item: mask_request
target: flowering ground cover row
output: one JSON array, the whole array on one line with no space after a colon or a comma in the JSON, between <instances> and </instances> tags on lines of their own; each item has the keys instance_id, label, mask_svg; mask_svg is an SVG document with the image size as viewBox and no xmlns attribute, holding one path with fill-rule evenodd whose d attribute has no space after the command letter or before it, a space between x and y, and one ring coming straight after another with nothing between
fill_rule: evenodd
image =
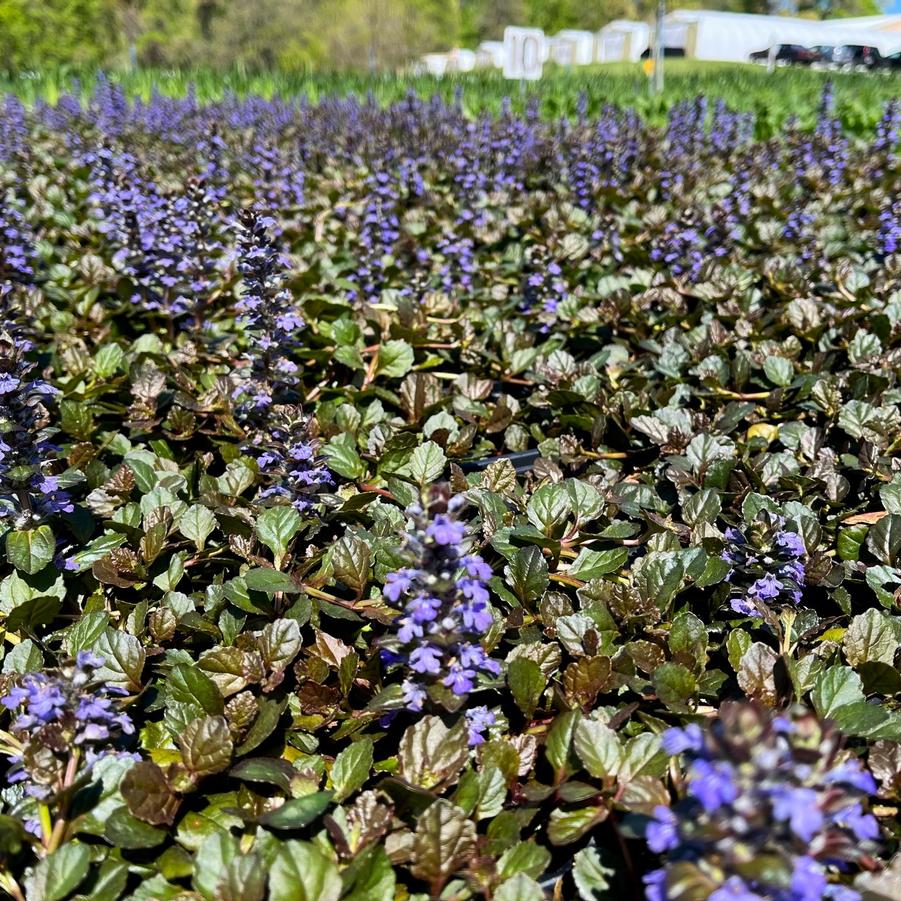
<instances>
[{"instance_id":1,"label":"flowering ground cover row","mask_svg":"<svg viewBox=\"0 0 901 901\"><path fill-rule=\"evenodd\" d=\"M777 138L756 140L752 117L703 98L675 106L663 130L620 108L558 122L508 111L469 120L458 105L409 98L387 107L350 100L131 100L103 80L86 105L74 97L26 108L9 96L0 115L0 520L2 524L0 750L9 762L0 815L0 887L15 899L531 899L844 900L899 897L897 809L901 792L901 591L901 237L899 107L889 102L872 134L852 137L835 118L828 86L813 131L788 122Z\"/></svg>"}]
</instances>

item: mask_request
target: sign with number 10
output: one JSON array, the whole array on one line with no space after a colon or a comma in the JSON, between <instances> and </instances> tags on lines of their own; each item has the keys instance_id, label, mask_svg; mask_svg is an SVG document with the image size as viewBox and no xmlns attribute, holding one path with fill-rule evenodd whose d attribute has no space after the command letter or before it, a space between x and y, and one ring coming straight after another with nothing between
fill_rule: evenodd
<instances>
[{"instance_id":1,"label":"sign with number 10","mask_svg":"<svg viewBox=\"0 0 901 901\"><path fill-rule=\"evenodd\" d=\"M503 73L506 78L534 80L541 78L545 44L545 37L542 29L516 27L510 26L504 30L504 62Z\"/></svg>"}]
</instances>

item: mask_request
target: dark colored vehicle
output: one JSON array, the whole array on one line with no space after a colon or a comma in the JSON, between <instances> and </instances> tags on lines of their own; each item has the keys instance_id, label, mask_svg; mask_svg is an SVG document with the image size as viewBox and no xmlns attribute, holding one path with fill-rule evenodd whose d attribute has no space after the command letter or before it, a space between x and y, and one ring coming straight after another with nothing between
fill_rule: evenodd
<instances>
[{"instance_id":1,"label":"dark colored vehicle","mask_svg":"<svg viewBox=\"0 0 901 901\"><path fill-rule=\"evenodd\" d=\"M826 56L821 61L842 67L852 68L857 67L873 68L882 64L882 57L876 48L864 45L843 45L832 48L832 55Z\"/></svg>"},{"instance_id":2,"label":"dark colored vehicle","mask_svg":"<svg viewBox=\"0 0 901 901\"><path fill-rule=\"evenodd\" d=\"M678 47L664 47L664 58L681 58L685 57L685 52L684 48ZM640 57L643 59L653 58L654 52L653 47L644 50Z\"/></svg>"},{"instance_id":3,"label":"dark colored vehicle","mask_svg":"<svg viewBox=\"0 0 901 901\"><path fill-rule=\"evenodd\" d=\"M810 65L820 60L820 55L817 50L794 44L780 44L776 49L774 62L784 64ZM770 48L750 53L750 58L752 62L764 63L768 62L770 55Z\"/></svg>"}]
</instances>

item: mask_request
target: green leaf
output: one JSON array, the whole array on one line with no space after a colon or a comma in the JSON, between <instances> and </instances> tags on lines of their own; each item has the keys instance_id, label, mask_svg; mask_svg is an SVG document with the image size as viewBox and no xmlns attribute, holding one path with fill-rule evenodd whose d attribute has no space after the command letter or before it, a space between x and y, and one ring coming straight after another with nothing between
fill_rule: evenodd
<instances>
[{"instance_id":1,"label":"green leaf","mask_svg":"<svg viewBox=\"0 0 901 901\"><path fill-rule=\"evenodd\" d=\"M818 713L825 718L833 718L837 710L850 704L865 700L860 677L849 667L836 665L825 670L817 677L814 687L811 692L811 702Z\"/></svg>"},{"instance_id":2,"label":"green leaf","mask_svg":"<svg viewBox=\"0 0 901 901\"><path fill-rule=\"evenodd\" d=\"M476 825L467 818L462 810L445 799L438 799L418 817L414 839L411 871L413 875L434 886L441 885L474 855L476 847Z\"/></svg>"},{"instance_id":3,"label":"green leaf","mask_svg":"<svg viewBox=\"0 0 901 901\"><path fill-rule=\"evenodd\" d=\"M464 788L463 784L467 776L473 777L475 791L471 797L471 803L464 804L455 794L454 801L466 810L467 815L477 821L493 818L502 811L507 795L507 785L505 775L498 766L487 764L478 771L469 770L461 781L457 795Z\"/></svg>"},{"instance_id":4,"label":"green leaf","mask_svg":"<svg viewBox=\"0 0 901 901\"><path fill-rule=\"evenodd\" d=\"M209 675L225 698L236 693L247 685L247 679L245 673L245 653L237 647L216 647L201 654L196 665Z\"/></svg>"},{"instance_id":5,"label":"green leaf","mask_svg":"<svg viewBox=\"0 0 901 901\"><path fill-rule=\"evenodd\" d=\"M14 567L21 572L32 575L39 572L52 561L56 548L56 541L52 529L47 525L42 525L34 529L8 532L6 538L6 548L7 558Z\"/></svg>"},{"instance_id":6,"label":"green leaf","mask_svg":"<svg viewBox=\"0 0 901 901\"><path fill-rule=\"evenodd\" d=\"M178 523L178 529L184 537L194 542L197 551L201 551L208 537L217 526L217 520L214 514L203 505L193 505L183 514Z\"/></svg>"},{"instance_id":7,"label":"green leaf","mask_svg":"<svg viewBox=\"0 0 901 901\"><path fill-rule=\"evenodd\" d=\"M184 764L189 771L196 776L201 776L220 772L228 767L233 753L233 741L226 719L222 716L207 716L193 720L177 738Z\"/></svg>"},{"instance_id":8,"label":"green leaf","mask_svg":"<svg viewBox=\"0 0 901 901\"><path fill-rule=\"evenodd\" d=\"M258 639L258 646L265 666L269 669L274 671L286 669L293 661L301 650L302 642L300 627L296 620L285 618L267 624L263 629Z\"/></svg>"},{"instance_id":9,"label":"green leaf","mask_svg":"<svg viewBox=\"0 0 901 901\"><path fill-rule=\"evenodd\" d=\"M410 459L410 473L413 480L421 487L425 487L440 479L444 472L446 464L446 455L439 445L431 441L427 441L414 449Z\"/></svg>"},{"instance_id":10,"label":"green leaf","mask_svg":"<svg viewBox=\"0 0 901 901\"><path fill-rule=\"evenodd\" d=\"M188 664L178 664L170 672L165 684L167 697L175 701L196 704L208 715L218 715L222 713L224 708L224 700L215 683L196 666Z\"/></svg>"},{"instance_id":11,"label":"green leaf","mask_svg":"<svg viewBox=\"0 0 901 901\"><path fill-rule=\"evenodd\" d=\"M274 732L285 706L287 702L263 698L258 701L259 710L253 723L245 735L241 744L237 747L236 752L238 756L248 753L256 748L261 744Z\"/></svg>"},{"instance_id":12,"label":"green leaf","mask_svg":"<svg viewBox=\"0 0 901 901\"><path fill-rule=\"evenodd\" d=\"M126 543L127 535L114 533L101 536L88 544L81 550L73 555L72 559L80 571L88 568L105 557L113 550L120 547Z\"/></svg>"},{"instance_id":13,"label":"green leaf","mask_svg":"<svg viewBox=\"0 0 901 901\"><path fill-rule=\"evenodd\" d=\"M161 768L154 762L145 760L134 764L125 775L120 784L120 790L130 813L136 818L152 825L171 825L181 802L171 788Z\"/></svg>"},{"instance_id":14,"label":"green leaf","mask_svg":"<svg viewBox=\"0 0 901 901\"><path fill-rule=\"evenodd\" d=\"M366 471L366 467L358 454L353 436L349 433L343 433L332 439L322 447L322 453L327 462L329 469L349 479L356 479L362 477Z\"/></svg>"},{"instance_id":15,"label":"green leaf","mask_svg":"<svg viewBox=\"0 0 901 901\"><path fill-rule=\"evenodd\" d=\"M585 768L590 775L596 778L616 777L623 763L623 747L617 734L606 725L596 720L584 718L578 723L574 735L574 743L576 751Z\"/></svg>"},{"instance_id":16,"label":"green leaf","mask_svg":"<svg viewBox=\"0 0 901 901\"><path fill-rule=\"evenodd\" d=\"M250 758L239 762L228 772L231 777L251 782L257 782L275 785L288 795L292 793L292 782L300 773L288 762L279 758Z\"/></svg>"},{"instance_id":17,"label":"green leaf","mask_svg":"<svg viewBox=\"0 0 901 901\"><path fill-rule=\"evenodd\" d=\"M774 672L779 656L767 645L761 642L754 642L743 655L737 673L739 685L749 698L761 704L772 706L776 704L777 696Z\"/></svg>"},{"instance_id":18,"label":"green leaf","mask_svg":"<svg viewBox=\"0 0 901 901\"><path fill-rule=\"evenodd\" d=\"M571 509L580 523L586 523L597 517L602 511L604 507L604 498L595 486L579 479L572 478L564 480L563 484L569 496Z\"/></svg>"},{"instance_id":19,"label":"green leaf","mask_svg":"<svg viewBox=\"0 0 901 901\"><path fill-rule=\"evenodd\" d=\"M668 708L677 711L687 711L698 690L697 682L690 670L678 663L668 662L658 667L653 674L652 680L658 697Z\"/></svg>"},{"instance_id":20,"label":"green leaf","mask_svg":"<svg viewBox=\"0 0 901 901\"><path fill-rule=\"evenodd\" d=\"M811 700L816 710L822 717L832 719L841 730L848 734L877 739L886 739L892 741L901 741L901 715L880 705L869 704L864 697L861 677L849 667L836 665L820 673L811 692Z\"/></svg>"},{"instance_id":21,"label":"green leaf","mask_svg":"<svg viewBox=\"0 0 901 901\"><path fill-rule=\"evenodd\" d=\"M879 560L887 565L894 566L898 559L898 552L901 547L901 515L895 514L888 514L872 526L867 537L867 545L870 550Z\"/></svg>"},{"instance_id":22,"label":"green leaf","mask_svg":"<svg viewBox=\"0 0 901 901\"><path fill-rule=\"evenodd\" d=\"M625 744L622 768L620 774L620 781L629 781L649 776L660 777L665 773L669 758L662 749L660 737L649 732L644 732L629 739Z\"/></svg>"},{"instance_id":23,"label":"green leaf","mask_svg":"<svg viewBox=\"0 0 901 901\"><path fill-rule=\"evenodd\" d=\"M791 384L794 376L794 370L791 361L783 357L771 356L766 356L764 363L764 371L770 381L777 386L785 387Z\"/></svg>"},{"instance_id":24,"label":"green leaf","mask_svg":"<svg viewBox=\"0 0 901 901\"><path fill-rule=\"evenodd\" d=\"M366 736L353 742L337 755L330 774L335 794L335 800L340 803L360 788L366 781L373 763L373 743L371 737Z\"/></svg>"},{"instance_id":25,"label":"green leaf","mask_svg":"<svg viewBox=\"0 0 901 901\"><path fill-rule=\"evenodd\" d=\"M136 693L142 690L142 674L146 657L146 653L139 640L133 635L107 628L100 636L90 650L104 659L104 665L97 670L98 678L122 687L128 691Z\"/></svg>"},{"instance_id":26,"label":"green leaf","mask_svg":"<svg viewBox=\"0 0 901 901\"><path fill-rule=\"evenodd\" d=\"M524 873L517 873L499 885L492 895L493 901L545 901L546 895L540 884Z\"/></svg>"},{"instance_id":27,"label":"green leaf","mask_svg":"<svg viewBox=\"0 0 901 901\"><path fill-rule=\"evenodd\" d=\"M565 811L558 809L553 810L550 816L547 830L548 838L553 845L566 845L578 840L598 824L607 818L608 812L606 808L593 806L586 808Z\"/></svg>"},{"instance_id":28,"label":"green leaf","mask_svg":"<svg viewBox=\"0 0 901 901\"><path fill-rule=\"evenodd\" d=\"M641 567L636 576L636 582L645 598L654 600L659 609L664 610L669 606L676 592L680 588L684 574L684 562L672 553L651 551L641 562Z\"/></svg>"},{"instance_id":29,"label":"green leaf","mask_svg":"<svg viewBox=\"0 0 901 901\"><path fill-rule=\"evenodd\" d=\"M216 901L264 901L268 876L266 867L258 854L252 853L240 854L228 862L223 873L219 874L215 897Z\"/></svg>"},{"instance_id":30,"label":"green leaf","mask_svg":"<svg viewBox=\"0 0 901 901\"><path fill-rule=\"evenodd\" d=\"M343 888L341 878L335 865L315 846L306 842L287 841L281 847L270 869L269 896L270 901L339 901Z\"/></svg>"},{"instance_id":31,"label":"green leaf","mask_svg":"<svg viewBox=\"0 0 901 901\"><path fill-rule=\"evenodd\" d=\"M750 635L741 629L734 629L729 634L726 643L727 652L730 664L735 671L738 672L742 658L749 648L752 643L752 639Z\"/></svg>"},{"instance_id":32,"label":"green leaf","mask_svg":"<svg viewBox=\"0 0 901 901\"><path fill-rule=\"evenodd\" d=\"M40 649L32 639L25 639L6 653L3 663L2 672L23 674L36 671L42 668L44 663L43 655Z\"/></svg>"},{"instance_id":33,"label":"green leaf","mask_svg":"<svg viewBox=\"0 0 901 901\"><path fill-rule=\"evenodd\" d=\"M33 632L37 626L48 625L54 620L62 606L62 602L59 598L52 596L45 596L30 599L13 607L7 615L5 626L11 633L24 629L28 632Z\"/></svg>"},{"instance_id":34,"label":"green leaf","mask_svg":"<svg viewBox=\"0 0 901 901\"><path fill-rule=\"evenodd\" d=\"M599 578L603 575L619 570L628 560L629 552L628 548L620 547L598 551L583 547L578 556L568 570L568 575L582 580L589 581Z\"/></svg>"},{"instance_id":35,"label":"green leaf","mask_svg":"<svg viewBox=\"0 0 901 901\"><path fill-rule=\"evenodd\" d=\"M564 485L560 484L546 484L541 486L534 492L527 505L527 514L529 521L547 537L560 537L564 526L572 510L570 497Z\"/></svg>"},{"instance_id":36,"label":"green leaf","mask_svg":"<svg viewBox=\"0 0 901 901\"><path fill-rule=\"evenodd\" d=\"M597 849L593 847L585 847L574 856L573 878L582 901L594 901L597 897L596 893L604 893L611 890L610 879L616 875L615 870L603 865Z\"/></svg>"},{"instance_id":37,"label":"green leaf","mask_svg":"<svg viewBox=\"0 0 901 901\"><path fill-rule=\"evenodd\" d=\"M869 662L882 662L890 665L894 663L895 654L901 643L901 619L875 608L870 608L862 614L853 618L843 638L843 649L848 662L854 667Z\"/></svg>"},{"instance_id":38,"label":"green leaf","mask_svg":"<svg viewBox=\"0 0 901 901\"><path fill-rule=\"evenodd\" d=\"M129 868L127 863L109 858L97 867L96 874L83 887L83 891L71 897L73 901L119 901L124 895L129 873Z\"/></svg>"},{"instance_id":39,"label":"green leaf","mask_svg":"<svg viewBox=\"0 0 901 901\"><path fill-rule=\"evenodd\" d=\"M208 901L219 901L218 894L219 881L226 871L230 863L240 855L240 849L237 840L226 831L217 829L204 840L197 851L194 863L193 882L194 888Z\"/></svg>"},{"instance_id":40,"label":"green leaf","mask_svg":"<svg viewBox=\"0 0 901 901\"><path fill-rule=\"evenodd\" d=\"M257 518L255 529L260 541L270 549L277 558L283 557L287 550L289 543L299 530L301 526L301 519L299 514L293 506L278 506L265 509Z\"/></svg>"},{"instance_id":41,"label":"green leaf","mask_svg":"<svg viewBox=\"0 0 901 901\"><path fill-rule=\"evenodd\" d=\"M534 661L523 656L519 656L510 661L507 668L507 680L515 702L526 718L531 719L548 681L538 664Z\"/></svg>"},{"instance_id":42,"label":"green leaf","mask_svg":"<svg viewBox=\"0 0 901 901\"><path fill-rule=\"evenodd\" d=\"M468 758L467 734L461 723L450 730L437 716L425 716L407 729L401 739L398 751L398 774L411 785L433 790L443 784L452 784Z\"/></svg>"},{"instance_id":43,"label":"green leaf","mask_svg":"<svg viewBox=\"0 0 901 901\"><path fill-rule=\"evenodd\" d=\"M118 344L112 343L102 345L94 356L93 360L94 370L98 378L103 379L109 378L117 372L125 358L125 354L122 348Z\"/></svg>"},{"instance_id":44,"label":"green leaf","mask_svg":"<svg viewBox=\"0 0 901 901\"><path fill-rule=\"evenodd\" d=\"M116 810L105 820L104 829L104 836L113 847L132 850L156 847L164 842L168 836L166 830L148 824L137 818L130 813L123 806Z\"/></svg>"},{"instance_id":45,"label":"green leaf","mask_svg":"<svg viewBox=\"0 0 901 901\"><path fill-rule=\"evenodd\" d=\"M677 615L673 620L667 640L674 660L697 672L701 670L706 662L706 654L708 642L708 633L704 622L692 613L686 611Z\"/></svg>"},{"instance_id":46,"label":"green leaf","mask_svg":"<svg viewBox=\"0 0 901 901\"><path fill-rule=\"evenodd\" d=\"M258 823L272 829L289 830L301 828L313 822L327 809L333 798L333 792L315 792L296 799L289 800L279 807L259 817Z\"/></svg>"},{"instance_id":47,"label":"green leaf","mask_svg":"<svg viewBox=\"0 0 901 901\"><path fill-rule=\"evenodd\" d=\"M714 523L721 511L721 502L719 494L711 489L702 489L691 496L683 505L683 516L687 524L693 527L703 523Z\"/></svg>"},{"instance_id":48,"label":"green leaf","mask_svg":"<svg viewBox=\"0 0 901 901\"><path fill-rule=\"evenodd\" d=\"M87 404L67 399L61 401L59 405L59 424L64 432L83 441L90 440L94 427L94 420L90 408Z\"/></svg>"},{"instance_id":49,"label":"green leaf","mask_svg":"<svg viewBox=\"0 0 901 901\"><path fill-rule=\"evenodd\" d=\"M504 569L505 576L520 602L526 605L542 596L549 583L548 565L540 549L534 546L529 546L517 550L513 558Z\"/></svg>"},{"instance_id":50,"label":"green leaf","mask_svg":"<svg viewBox=\"0 0 901 901\"><path fill-rule=\"evenodd\" d=\"M21 821L16 817L5 814L0 814L0 857L5 860L12 858L19 854L27 836L24 826Z\"/></svg>"},{"instance_id":51,"label":"green leaf","mask_svg":"<svg viewBox=\"0 0 901 901\"><path fill-rule=\"evenodd\" d=\"M403 378L411 369L415 360L414 349L404 340L389 340L380 345L376 374L392 378Z\"/></svg>"},{"instance_id":52,"label":"green leaf","mask_svg":"<svg viewBox=\"0 0 901 901\"><path fill-rule=\"evenodd\" d=\"M396 877L389 857L382 846L369 846L354 857L344 869L342 875L344 890L341 901L375 901L375 899L394 899L396 890Z\"/></svg>"},{"instance_id":53,"label":"green leaf","mask_svg":"<svg viewBox=\"0 0 901 901\"><path fill-rule=\"evenodd\" d=\"M258 567L246 571L243 577L244 583L249 590L261 592L272 595L279 593L298 593L302 590L287 573L265 567Z\"/></svg>"},{"instance_id":54,"label":"green leaf","mask_svg":"<svg viewBox=\"0 0 901 901\"><path fill-rule=\"evenodd\" d=\"M568 768L569 756L574 734L581 715L578 710L570 710L556 716L548 732L545 745L547 758L557 774L562 773Z\"/></svg>"},{"instance_id":55,"label":"green leaf","mask_svg":"<svg viewBox=\"0 0 901 901\"><path fill-rule=\"evenodd\" d=\"M552 856L549 850L533 841L518 841L512 847L508 847L500 857L497 863L497 873L507 880L517 874L524 874L532 878L536 879L544 873L551 861Z\"/></svg>"},{"instance_id":56,"label":"green leaf","mask_svg":"<svg viewBox=\"0 0 901 901\"><path fill-rule=\"evenodd\" d=\"M331 562L334 573L338 580L360 596L369 580L371 560L371 550L368 544L354 535L346 535L335 544L331 553Z\"/></svg>"},{"instance_id":57,"label":"green leaf","mask_svg":"<svg viewBox=\"0 0 901 901\"><path fill-rule=\"evenodd\" d=\"M91 854L87 845L68 842L40 861L29 878L25 880L26 897L35 901L60 901L76 889L88 874Z\"/></svg>"},{"instance_id":58,"label":"green leaf","mask_svg":"<svg viewBox=\"0 0 901 901\"><path fill-rule=\"evenodd\" d=\"M96 611L92 612L84 612L72 626L66 630L65 639L65 646L68 653L72 656L76 656L79 651L93 647L99 637L105 630L109 622L109 616L106 612Z\"/></svg>"}]
</instances>

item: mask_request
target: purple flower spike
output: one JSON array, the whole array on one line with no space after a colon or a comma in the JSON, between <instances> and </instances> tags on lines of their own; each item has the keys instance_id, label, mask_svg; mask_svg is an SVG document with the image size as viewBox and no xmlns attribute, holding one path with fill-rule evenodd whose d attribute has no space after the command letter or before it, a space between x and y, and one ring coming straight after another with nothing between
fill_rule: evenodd
<instances>
[{"instance_id":1,"label":"purple flower spike","mask_svg":"<svg viewBox=\"0 0 901 901\"><path fill-rule=\"evenodd\" d=\"M489 604L489 592L485 582L491 575L491 569L480 557L467 552L466 525L455 517L461 505L452 500L443 511L429 518L419 508L407 510L416 522L414 531L408 535L407 549L418 565L405 567L387 575L383 591L386 601L400 610L394 622L393 634L383 642L382 658L388 666L404 666L407 671L404 692L410 710L422 709L426 687L438 683L457 697L465 697L474 689L480 677L498 677L501 673L501 664L486 653L479 641L495 622Z\"/></svg>"},{"instance_id":2,"label":"purple flower spike","mask_svg":"<svg viewBox=\"0 0 901 901\"><path fill-rule=\"evenodd\" d=\"M841 901L859 901L860 895L841 881L857 862L866 862L878 849L880 824L867 809L868 796L877 787L856 758L843 759L840 738L835 728L802 707L777 712L750 704L723 703L718 716L703 733L694 724L663 733L664 750L685 755L687 762L683 796L672 807L656 806L645 828L649 850L664 856L664 866L645 877L647 898L666 901L669 888L704 884L706 898L721 901L818 901L829 898ZM766 868L748 868L747 861L767 860Z\"/></svg>"}]
</instances>

